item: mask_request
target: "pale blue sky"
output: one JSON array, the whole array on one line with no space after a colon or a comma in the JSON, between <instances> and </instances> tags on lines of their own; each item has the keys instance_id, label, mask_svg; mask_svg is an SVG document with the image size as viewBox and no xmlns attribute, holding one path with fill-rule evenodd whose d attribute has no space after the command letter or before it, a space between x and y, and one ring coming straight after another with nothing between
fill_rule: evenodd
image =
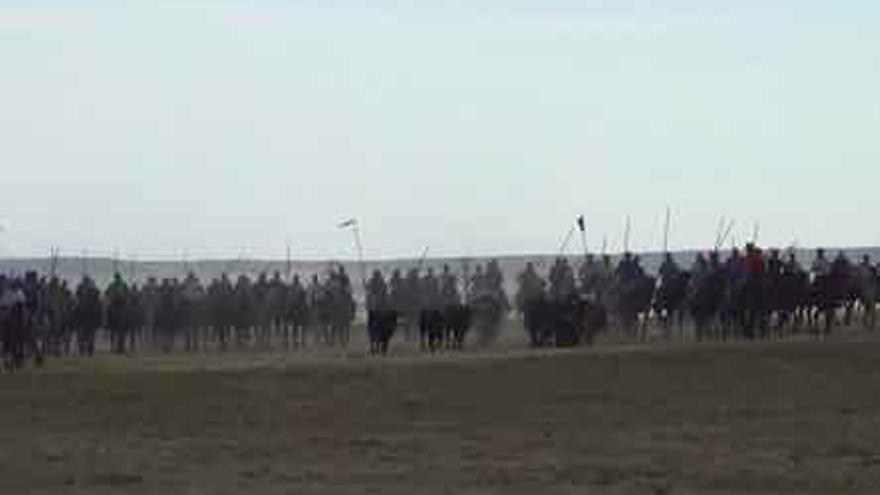
<instances>
[{"instance_id":1,"label":"pale blue sky","mask_svg":"<svg viewBox=\"0 0 880 495\"><path fill-rule=\"evenodd\" d=\"M604 237L619 250L625 215L632 216L632 248L658 249L666 204L673 208L672 248L711 246L720 216L734 217L739 240L759 221L764 244L880 245L880 226L872 219L880 206L880 6L877 2L559 1L456 1L415 8L410 2L268 1L257 2L173 2L186 7L156 7L157 2L0 2L0 184L0 255L45 255L53 244L70 254L119 252L141 258L191 256L282 256L288 239L299 258L352 257L351 237L333 226L350 215L361 219L367 257L416 256L426 244L437 255L554 252L574 215L587 214L590 246L598 250Z\"/></svg>"}]
</instances>

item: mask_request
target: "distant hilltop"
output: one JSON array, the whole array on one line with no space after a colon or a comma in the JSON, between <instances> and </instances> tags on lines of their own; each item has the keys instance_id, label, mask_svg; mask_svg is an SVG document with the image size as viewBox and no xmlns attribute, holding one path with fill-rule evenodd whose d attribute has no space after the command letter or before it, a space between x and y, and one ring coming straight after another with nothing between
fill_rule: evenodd
<instances>
[{"instance_id":1,"label":"distant hilltop","mask_svg":"<svg viewBox=\"0 0 880 495\"><path fill-rule=\"evenodd\" d=\"M284 260L232 259L222 260L162 261L115 261L107 257L85 258L63 257L55 260L55 273L72 283L79 280L85 271L101 286L106 285L112 278L114 271L118 270L126 279L141 283L151 276L158 279L183 276L189 271L194 272L204 283L225 273L234 277L243 274L254 277L263 272L271 274L277 271L286 276L288 263ZM422 268L438 271L446 264L457 274L472 273L477 265L484 264L496 258L505 276L505 288L510 292L515 290L515 279L528 262L533 262L541 273L545 273L558 255L539 255L512 255L493 257L449 258L427 258L422 264ZM315 274L322 276L332 266L343 265L354 281L362 277L362 269L358 261L350 260L301 261L293 259L290 263L291 272L299 275L301 279L309 279ZM12 258L0 259L0 274L21 274L34 269L41 274L50 274L54 260L48 257L38 258ZM378 268L387 276L395 269L405 271L419 266L419 260L414 258L386 260L365 260L364 264L367 274ZM838 251L842 251L855 262L867 253L875 261L880 261L880 247L860 248L825 248L831 257L835 256ZM656 273L663 256L660 252L635 253L641 258L643 267L650 273ZM698 250L672 252L674 257L683 267L690 267ZM796 255L802 264L809 264L814 256L814 249L796 249ZM583 259L583 255L568 254L567 258L573 263L578 263ZM620 257L620 253L611 255L615 263ZM353 284L359 289L359 284Z\"/></svg>"}]
</instances>

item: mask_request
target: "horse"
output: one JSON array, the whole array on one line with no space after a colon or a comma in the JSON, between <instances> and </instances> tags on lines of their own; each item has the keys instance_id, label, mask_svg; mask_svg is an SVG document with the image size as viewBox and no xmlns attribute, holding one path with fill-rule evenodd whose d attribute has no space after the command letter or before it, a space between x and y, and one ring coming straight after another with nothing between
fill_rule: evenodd
<instances>
[{"instance_id":1,"label":"horse","mask_svg":"<svg viewBox=\"0 0 880 495\"><path fill-rule=\"evenodd\" d=\"M11 372L22 368L27 357L32 356L36 365L41 366L44 358L33 332L32 318L28 311L26 303L22 301L16 301L9 305L5 305L0 311L0 352L2 352L4 369Z\"/></svg>"},{"instance_id":2,"label":"horse","mask_svg":"<svg viewBox=\"0 0 880 495\"><path fill-rule=\"evenodd\" d=\"M656 282L654 278L646 275L640 275L629 280L616 283L616 290L612 291L616 294L615 311L621 324L622 329L625 333L632 334L639 340L644 340L646 332L647 316L651 311ZM642 315L645 315L643 327Z\"/></svg>"},{"instance_id":3,"label":"horse","mask_svg":"<svg viewBox=\"0 0 880 495\"><path fill-rule=\"evenodd\" d=\"M130 324L130 307L127 289L118 293L108 293L106 301L107 302L106 315L107 327L110 333L112 351L117 354L125 354L127 332Z\"/></svg>"},{"instance_id":4,"label":"horse","mask_svg":"<svg viewBox=\"0 0 880 495\"><path fill-rule=\"evenodd\" d=\"M541 293L521 302L521 308L523 319L523 324L527 333L529 341L531 347L541 347L554 344L554 327L551 317L555 308L551 308L548 297L545 293Z\"/></svg>"},{"instance_id":5,"label":"horse","mask_svg":"<svg viewBox=\"0 0 880 495\"><path fill-rule=\"evenodd\" d=\"M294 347L306 346L306 330L308 326L309 311L306 292L300 285L295 285L287 289L285 294L284 301L282 329L282 341L287 347L292 339Z\"/></svg>"},{"instance_id":6,"label":"horse","mask_svg":"<svg viewBox=\"0 0 880 495\"><path fill-rule=\"evenodd\" d=\"M501 294L484 293L475 296L468 304L470 308L471 318L473 328L476 333L478 346L483 347L488 346L496 341L500 333L501 328L508 310L508 303L505 297Z\"/></svg>"},{"instance_id":7,"label":"horse","mask_svg":"<svg viewBox=\"0 0 880 495\"><path fill-rule=\"evenodd\" d=\"M74 311L74 326L76 330L78 356L90 356L94 355L95 349L95 340L97 329L102 325L102 309L100 293L92 283L81 283L77 290L76 301L76 305Z\"/></svg>"},{"instance_id":8,"label":"horse","mask_svg":"<svg viewBox=\"0 0 880 495\"><path fill-rule=\"evenodd\" d=\"M720 312L724 304L726 291L726 282L723 274L716 270L700 278L691 278L689 290L689 307L694 322L696 337L698 343L708 337L717 321Z\"/></svg>"},{"instance_id":9,"label":"horse","mask_svg":"<svg viewBox=\"0 0 880 495\"><path fill-rule=\"evenodd\" d=\"M666 332L668 337L671 336L673 328L677 328L681 335L684 329L684 320L686 312L687 292L690 277L690 273L686 271L681 271L673 276L662 280L656 291L653 308L655 312L660 320L660 324Z\"/></svg>"}]
</instances>

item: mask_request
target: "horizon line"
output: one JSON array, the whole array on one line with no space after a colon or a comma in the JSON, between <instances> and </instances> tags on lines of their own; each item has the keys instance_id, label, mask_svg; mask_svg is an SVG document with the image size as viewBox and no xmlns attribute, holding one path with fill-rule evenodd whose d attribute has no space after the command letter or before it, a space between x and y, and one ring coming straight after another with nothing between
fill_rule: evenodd
<instances>
[{"instance_id":1,"label":"horizon line","mask_svg":"<svg viewBox=\"0 0 880 495\"><path fill-rule=\"evenodd\" d=\"M167 258L96 256L44 256L10 255L0 257L0 262L50 261L73 261L77 262L88 261L146 264L151 263L175 264L212 263L218 262L237 263L250 263L254 262L265 263L306 263L311 264L344 263L358 264L362 261L366 263L377 263L411 261L419 261L419 256L401 257L396 256L359 259L355 257L321 258L292 258L268 256L250 257L211 257L189 258ZM564 257L569 258L583 257L587 255L601 256L605 254L614 257L622 256L626 251L617 251L604 253L589 251L585 253L521 253L470 255L452 255L430 256L425 260L453 260L458 261L472 259L550 258ZM782 248L764 247L764 251L775 249L786 251L793 249L797 251L814 251L821 248L828 252L872 250L880 249L880 245L874 246L790 246ZM673 254L686 254L702 252L710 252L714 250L710 248L680 248L667 251ZM636 255L663 255L666 251L658 249L654 250L629 251ZM716 250L720 252L730 252L732 248L727 247ZM735 246L741 250L745 247Z\"/></svg>"}]
</instances>

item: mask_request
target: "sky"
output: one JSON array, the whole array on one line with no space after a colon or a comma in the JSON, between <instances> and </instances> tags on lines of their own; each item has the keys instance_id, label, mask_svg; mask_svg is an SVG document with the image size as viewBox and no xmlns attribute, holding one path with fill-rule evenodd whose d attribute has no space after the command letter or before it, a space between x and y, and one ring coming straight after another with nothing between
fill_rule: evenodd
<instances>
[{"instance_id":1,"label":"sky","mask_svg":"<svg viewBox=\"0 0 880 495\"><path fill-rule=\"evenodd\" d=\"M295 259L355 258L352 232L335 226L350 216L358 219L366 258L417 257L427 245L434 256L556 253L577 214L587 216L587 249L622 250L628 217L631 250L661 250L667 206L670 210L669 247L675 249L711 247L722 216L735 222L728 242L743 243L757 228L760 244L779 246L879 246L880 174L880 2L860 1L579 0L361 1L16 1L0 0L0 256L44 256L56 245L63 255L116 255L141 259L217 257L283 257L288 244ZM569 250L583 250L577 235Z\"/></svg>"}]
</instances>

